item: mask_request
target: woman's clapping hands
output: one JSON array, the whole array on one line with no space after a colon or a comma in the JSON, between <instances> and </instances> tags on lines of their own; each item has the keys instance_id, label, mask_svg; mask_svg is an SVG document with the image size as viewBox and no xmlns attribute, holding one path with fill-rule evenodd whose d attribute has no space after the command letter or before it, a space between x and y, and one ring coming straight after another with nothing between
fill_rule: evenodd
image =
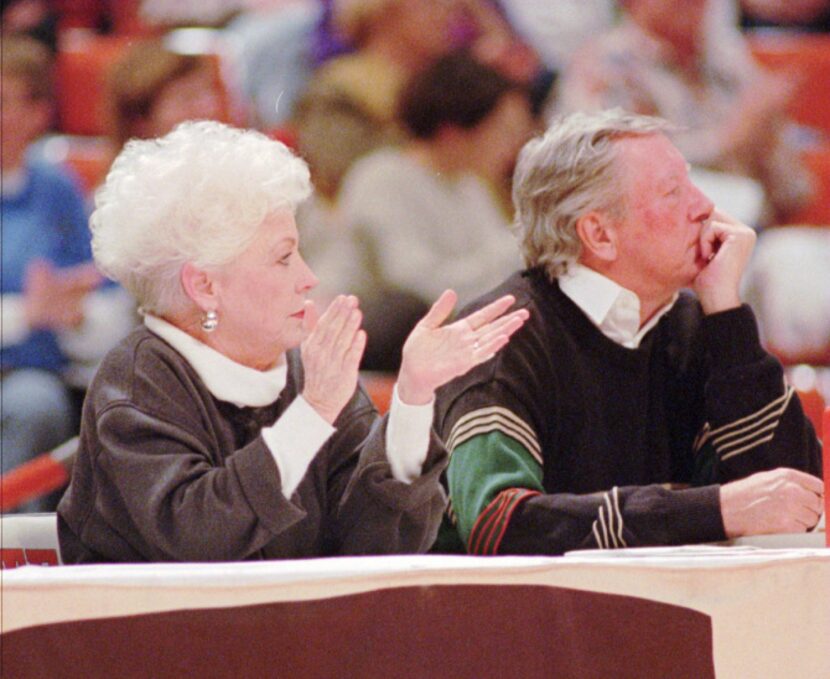
<instances>
[{"instance_id":1,"label":"woman's clapping hands","mask_svg":"<svg viewBox=\"0 0 830 679\"><path fill-rule=\"evenodd\" d=\"M460 320L444 325L456 304L457 296L452 290L444 292L409 335L404 345L401 367L398 377L398 395L404 403L415 405L430 403L437 388L493 357L530 316L524 309L506 313L516 300L511 296L505 296ZM333 423L352 396L357 385L359 366L366 344L366 334L360 327L362 317L356 296L337 296L319 319L313 302L307 302L303 321L305 338L301 346L305 377L303 397L328 423Z\"/></svg>"},{"instance_id":2,"label":"woman's clapping hands","mask_svg":"<svg viewBox=\"0 0 830 679\"><path fill-rule=\"evenodd\" d=\"M359 328L362 318L356 297L339 295L319 318L313 302L306 302L303 317L304 340L300 346L304 370L303 398L327 421L332 424L353 395L357 384L359 366L366 343L366 333Z\"/></svg>"},{"instance_id":3,"label":"woman's clapping hands","mask_svg":"<svg viewBox=\"0 0 830 679\"><path fill-rule=\"evenodd\" d=\"M416 325L404 344L401 368L398 377L398 394L403 402L411 404L424 404L431 400L437 388L468 371L475 366L491 359L495 353L507 344L511 335L520 329L529 316L529 311L522 309L509 313L505 313L515 302L515 298L509 295L503 297L464 318L447 325L443 325L455 306L457 295L450 289L442 294L422 320Z\"/></svg>"}]
</instances>

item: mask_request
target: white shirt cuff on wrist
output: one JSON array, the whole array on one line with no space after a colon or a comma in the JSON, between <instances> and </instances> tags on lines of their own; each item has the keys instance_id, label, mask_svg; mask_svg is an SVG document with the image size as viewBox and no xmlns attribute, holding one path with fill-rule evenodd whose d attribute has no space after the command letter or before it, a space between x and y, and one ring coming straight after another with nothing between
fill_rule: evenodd
<instances>
[{"instance_id":1,"label":"white shirt cuff on wrist","mask_svg":"<svg viewBox=\"0 0 830 679\"><path fill-rule=\"evenodd\" d=\"M335 429L306 402L303 397L298 395L285 411L272 426L263 428L261 433L278 467L282 483L282 493L289 500L305 474L313 458L333 433Z\"/></svg>"},{"instance_id":2,"label":"white shirt cuff on wrist","mask_svg":"<svg viewBox=\"0 0 830 679\"><path fill-rule=\"evenodd\" d=\"M422 467L427 455L434 412L434 398L426 405L409 405L402 402L398 395L397 383L393 390L386 435L386 452L393 475L396 479L405 483L410 483L421 475Z\"/></svg>"}]
</instances>

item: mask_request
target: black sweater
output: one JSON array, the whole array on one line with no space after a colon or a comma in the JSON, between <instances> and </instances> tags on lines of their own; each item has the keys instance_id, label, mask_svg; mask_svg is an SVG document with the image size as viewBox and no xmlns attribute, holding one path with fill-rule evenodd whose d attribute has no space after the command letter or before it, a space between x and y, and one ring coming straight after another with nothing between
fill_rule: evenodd
<instances>
[{"instance_id":1,"label":"black sweater","mask_svg":"<svg viewBox=\"0 0 830 679\"><path fill-rule=\"evenodd\" d=\"M522 465L541 467L533 485L494 483L486 504L475 505L476 523L469 535L463 535L469 550L484 553L555 553L581 548L691 543L724 539L718 485L759 471L784 466L820 474L820 450L817 438L791 389L784 385L782 366L761 348L752 311L747 306L705 317L694 297L685 292L635 350L623 347L604 336L583 312L538 269L516 275L470 308L477 308L507 292L517 296L517 306L530 309L531 319L496 358L441 390L436 425L452 453L449 476L452 502L489 481L478 469L497 469L502 477L515 480L523 475L510 457L498 462L504 435L527 451ZM493 456L496 461L483 462L481 456ZM678 491L677 484L694 486Z\"/></svg>"}]
</instances>

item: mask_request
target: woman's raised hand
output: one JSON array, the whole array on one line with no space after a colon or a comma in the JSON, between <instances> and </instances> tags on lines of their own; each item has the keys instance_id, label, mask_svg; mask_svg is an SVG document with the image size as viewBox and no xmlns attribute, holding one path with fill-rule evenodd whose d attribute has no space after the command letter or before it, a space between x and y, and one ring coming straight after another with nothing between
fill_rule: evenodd
<instances>
[{"instance_id":1,"label":"woman's raised hand","mask_svg":"<svg viewBox=\"0 0 830 679\"><path fill-rule=\"evenodd\" d=\"M522 326L529 316L529 311L522 309L504 314L516 302L513 296L507 295L462 319L447 325L442 325L454 308L457 298L455 291L447 290L442 294L422 320L416 325L404 344L401 368L398 377L398 395L403 402L414 405L430 403L436 389L452 379L465 373L475 366L491 359L509 340L510 336Z\"/></svg>"},{"instance_id":2,"label":"woman's raised hand","mask_svg":"<svg viewBox=\"0 0 830 679\"><path fill-rule=\"evenodd\" d=\"M360 327L362 317L356 297L339 295L319 318L314 303L310 301L306 302L303 320L304 340L301 345L301 353L304 370L303 398L327 421L332 424L353 395L357 385L359 365L366 345L366 334Z\"/></svg>"}]
</instances>

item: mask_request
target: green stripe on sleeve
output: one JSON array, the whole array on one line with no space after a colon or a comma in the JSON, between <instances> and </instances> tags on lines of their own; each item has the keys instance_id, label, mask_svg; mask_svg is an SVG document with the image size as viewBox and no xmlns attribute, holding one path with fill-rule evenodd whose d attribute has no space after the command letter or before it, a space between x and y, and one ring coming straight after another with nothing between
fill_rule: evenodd
<instances>
[{"instance_id":1,"label":"green stripe on sleeve","mask_svg":"<svg viewBox=\"0 0 830 679\"><path fill-rule=\"evenodd\" d=\"M467 544L472 530L479 516L500 492L509 488L525 488L543 492L542 477L542 468L527 449L516 440L498 431L474 437L456 447L452 453L447 474L449 490L453 510L457 518L457 528L463 543Z\"/></svg>"}]
</instances>

